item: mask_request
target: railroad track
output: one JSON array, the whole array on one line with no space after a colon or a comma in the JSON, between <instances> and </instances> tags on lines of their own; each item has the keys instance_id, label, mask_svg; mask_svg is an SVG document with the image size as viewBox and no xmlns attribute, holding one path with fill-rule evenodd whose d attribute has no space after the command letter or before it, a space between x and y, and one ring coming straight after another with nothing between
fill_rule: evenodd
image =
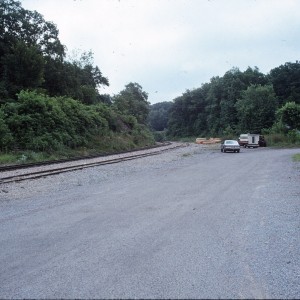
<instances>
[{"instance_id":1,"label":"railroad track","mask_svg":"<svg viewBox=\"0 0 300 300\"><path fill-rule=\"evenodd\" d=\"M115 153L101 153L92 155L63 159L54 160L48 161L31 163L17 164L10 165L0 166L0 173L3 172L7 171L23 169L35 167L40 166L44 166L56 164L61 164L61 163L78 161L86 159L90 159L102 157L105 157L113 155L117 155L127 153L132 153L144 150L148 150L162 147L172 145L172 142L165 142L158 145L142 148L136 149L129 151L123 151Z\"/></svg>"},{"instance_id":2,"label":"railroad track","mask_svg":"<svg viewBox=\"0 0 300 300\"><path fill-rule=\"evenodd\" d=\"M84 158L80 160L72 160L71 162L78 162L74 165L68 166L60 166L66 163L71 161L67 160L63 161L59 166L58 162L43 164L36 164L38 165L31 164L30 166L26 166L28 172L20 174L7 175L2 177L1 175L5 170L5 173L10 173L15 172L24 168L24 166L16 167L8 169L0 170L0 184L5 184L13 182L18 182L26 180L31 180L68 172L80 170L87 168L110 164L118 163L130 160L132 160L149 156L157 155L163 152L183 146L183 144L180 144L162 149L155 148L150 152L144 153L140 153L132 154L132 152L126 153L128 154L122 153L126 156L103 160L101 161L97 161L89 162L88 159ZM47 166L47 169L41 170L36 170L36 167L42 167ZM103 159L103 156L98 157ZM95 156L91 158L96 158Z\"/></svg>"}]
</instances>

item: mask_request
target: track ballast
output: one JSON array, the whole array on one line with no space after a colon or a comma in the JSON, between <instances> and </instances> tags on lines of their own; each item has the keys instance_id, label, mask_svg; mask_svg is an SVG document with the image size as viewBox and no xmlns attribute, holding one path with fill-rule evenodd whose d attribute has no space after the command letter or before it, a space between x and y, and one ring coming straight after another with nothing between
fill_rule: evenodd
<instances>
[{"instance_id":1,"label":"track ballast","mask_svg":"<svg viewBox=\"0 0 300 300\"><path fill-rule=\"evenodd\" d=\"M178 143L167 143L162 145L159 147L151 148L139 150L111 155L101 156L85 158L73 160L67 160L35 164L1 167L0 170L0 183L5 184L14 182L18 182L26 180L30 180L63 173L80 170L87 168L110 164L118 163L126 161L145 157L159 154L166 151L184 146L186 144Z\"/></svg>"}]
</instances>

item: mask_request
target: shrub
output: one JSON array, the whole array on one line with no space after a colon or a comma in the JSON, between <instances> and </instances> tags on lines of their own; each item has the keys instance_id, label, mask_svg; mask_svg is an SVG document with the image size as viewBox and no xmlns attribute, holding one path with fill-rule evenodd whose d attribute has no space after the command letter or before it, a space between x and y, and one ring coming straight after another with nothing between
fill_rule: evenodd
<instances>
[{"instance_id":1,"label":"shrub","mask_svg":"<svg viewBox=\"0 0 300 300\"><path fill-rule=\"evenodd\" d=\"M43 94L39 94L35 92L21 91L18 95L18 101L4 104L0 109L0 149L12 150L17 149L23 151L43 151L47 152L60 151L64 149L74 149L80 147L93 147L94 142L106 136L113 136L113 132L121 134L114 144L120 142L122 150L139 146L149 145L154 142L153 136L145 126L139 124L134 116L126 115L121 115L105 104L101 103L94 105L85 105L73 99L65 97L50 97ZM123 134L125 142L119 140L119 138ZM112 148L118 148L118 146Z\"/></svg>"}]
</instances>

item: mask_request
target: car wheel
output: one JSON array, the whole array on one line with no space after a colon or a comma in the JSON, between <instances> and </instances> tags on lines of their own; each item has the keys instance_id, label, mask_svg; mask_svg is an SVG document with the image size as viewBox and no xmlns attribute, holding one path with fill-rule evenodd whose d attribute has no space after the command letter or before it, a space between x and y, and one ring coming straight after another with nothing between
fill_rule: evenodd
<instances>
[{"instance_id":1,"label":"car wheel","mask_svg":"<svg viewBox=\"0 0 300 300\"><path fill-rule=\"evenodd\" d=\"M239 151L241 150L237 150L237 153L241 152Z\"/></svg>"},{"instance_id":2,"label":"car wheel","mask_svg":"<svg viewBox=\"0 0 300 300\"><path fill-rule=\"evenodd\" d=\"M221 152L223 152L223 149L221 147Z\"/></svg>"}]
</instances>

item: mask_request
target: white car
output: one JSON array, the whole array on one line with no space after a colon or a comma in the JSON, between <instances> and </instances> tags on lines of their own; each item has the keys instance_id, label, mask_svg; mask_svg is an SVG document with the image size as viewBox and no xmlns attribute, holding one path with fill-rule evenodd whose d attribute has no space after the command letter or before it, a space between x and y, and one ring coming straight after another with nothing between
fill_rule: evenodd
<instances>
[{"instance_id":1,"label":"white car","mask_svg":"<svg viewBox=\"0 0 300 300\"><path fill-rule=\"evenodd\" d=\"M224 140L226 141L222 142L221 147L221 152L225 152L230 151L239 153L240 151L240 146L238 142L239 141L233 140Z\"/></svg>"}]
</instances>

